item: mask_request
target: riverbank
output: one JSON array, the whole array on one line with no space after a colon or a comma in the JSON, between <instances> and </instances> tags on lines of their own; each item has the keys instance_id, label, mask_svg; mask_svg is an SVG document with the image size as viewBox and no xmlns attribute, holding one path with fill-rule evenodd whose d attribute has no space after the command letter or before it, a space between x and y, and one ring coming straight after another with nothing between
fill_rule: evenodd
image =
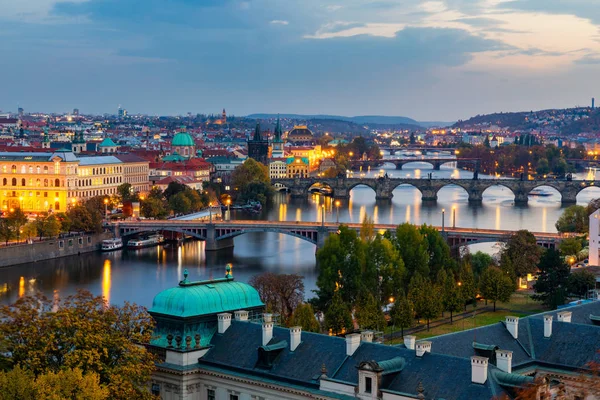
<instances>
[{"instance_id":1,"label":"riverbank","mask_svg":"<svg viewBox=\"0 0 600 400\"><path fill-rule=\"evenodd\" d=\"M7 267L22 264L33 263L63 257L78 255L99 250L102 240L112 237L111 233L101 233L99 234L84 234L73 236L45 240L37 242L24 243L16 245L6 246L0 248L0 267Z\"/></svg>"}]
</instances>

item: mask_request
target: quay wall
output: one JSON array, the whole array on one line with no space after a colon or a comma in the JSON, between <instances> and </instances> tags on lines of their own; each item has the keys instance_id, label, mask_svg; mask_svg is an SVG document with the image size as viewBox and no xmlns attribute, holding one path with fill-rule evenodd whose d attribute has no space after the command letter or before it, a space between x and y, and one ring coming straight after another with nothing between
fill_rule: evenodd
<instances>
[{"instance_id":1,"label":"quay wall","mask_svg":"<svg viewBox=\"0 0 600 400\"><path fill-rule=\"evenodd\" d=\"M82 254L85 253L99 251L103 239L113 238L111 233L102 233L98 234L85 234L70 236L14 245L0 247L0 267L6 267L21 264L34 263L40 261Z\"/></svg>"}]
</instances>

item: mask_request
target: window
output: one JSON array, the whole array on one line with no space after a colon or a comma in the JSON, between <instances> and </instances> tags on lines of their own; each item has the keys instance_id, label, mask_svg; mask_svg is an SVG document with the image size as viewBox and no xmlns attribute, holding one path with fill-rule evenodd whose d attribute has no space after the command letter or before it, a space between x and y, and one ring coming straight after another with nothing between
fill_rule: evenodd
<instances>
[{"instance_id":1,"label":"window","mask_svg":"<svg viewBox=\"0 0 600 400\"><path fill-rule=\"evenodd\" d=\"M36 169L36 173L38 173L39 174L41 169L40 166L37 166Z\"/></svg>"},{"instance_id":2,"label":"window","mask_svg":"<svg viewBox=\"0 0 600 400\"><path fill-rule=\"evenodd\" d=\"M26 172L26 166L24 165L22 165L21 169L21 173L25 174Z\"/></svg>"},{"instance_id":3,"label":"window","mask_svg":"<svg viewBox=\"0 0 600 400\"><path fill-rule=\"evenodd\" d=\"M215 390L213 389L207 389L207 400L214 400L216 399Z\"/></svg>"},{"instance_id":4,"label":"window","mask_svg":"<svg viewBox=\"0 0 600 400\"><path fill-rule=\"evenodd\" d=\"M78 244L81 245L83 244L83 238L78 238Z\"/></svg>"},{"instance_id":5,"label":"window","mask_svg":"<svg viewBox=\"0 0 600 400\"><path fill-rule=\"evenodd\" d=\"M229 399L232 400L239 400L239 396L235 394L230 394Z\"/></svg>"},{"instance_id":6,"label":"window","mask_svg":"<svg viewBox=\"0 0 600 400\"><path fill-rule=\"evenodd\" d=\"M365 377L365 393L371 393L372 391L372 378L370 377Z\"/></svg>"},{"instance_id":7,"label":"window","mask_svg":"<svg viewBox=\"0 0 600 400\"><path fill-rule=\"evenodd\" d=\"M7 186L7 178L3 178L3 186Z\"/></svg>"},{"instance_id":8,"label":"window","mask_svg":"<svg viewBox=\"0 0 600 400\"><path fill-rule=\"evenodd\" d=\"M59 248L62 248L60 249L64 248L64 241L59 241Z\"/></svg>"},{"instance_id":9,"label":"window","mask_svg":"<svg viewBox=\"0 0 600 400\"><path fill-rule=\"evenodd\" d=\"M21 182L21 186L26 186L26 179L24 178L22 178Z\"/></svg>"},{"instance_id":10,"label":"window","mask_svg":"<svg viewBox=\"0 0 600 400\"><path fill-rule=\"evenodd\" d=\"M68 242L68 246L71 247L73 246L73 239L69 239Z\"/></svg>"},{"instance_id":11,"label":"window","mask_svg":"<svg viewBox=\"0 0 600 400\"><path fill-rule=\"evenodd\" d=\"M43 170L44 174L47 174L48 172L48 167L46 166L45 165Z\"/></svg>"},{"instance_id":12,"label":"window","mask_svg":"<svg viewBox=\"0 0 600 400\"><path fill-rule=\"evenodd\" d=\"M152 395L159 396L160 394L160 385L156 383L152 383L151 390Z\"/></svg>"},{"instance_id":13,"label":"window","mask_svg":"<svg viewBox=\"0 0 600 400\"><path fill-rule=\"evenodd\" d=\"M11 170L12 173L16 173L17 172L17 168L16 165L12 165Z\"/></svg>"}]
</instances>

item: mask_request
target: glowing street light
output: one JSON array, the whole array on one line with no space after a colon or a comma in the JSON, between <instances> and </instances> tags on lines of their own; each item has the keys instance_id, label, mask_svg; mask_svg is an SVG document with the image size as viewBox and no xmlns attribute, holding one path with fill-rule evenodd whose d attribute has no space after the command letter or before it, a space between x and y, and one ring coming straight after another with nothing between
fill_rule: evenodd
<instances>
[{"instance_id":1,"label":"glowing street light","mask_svg":"<svg viewBox=\"0 0 600 400\"><path fill-rule=\"evenodd\" d=\"M454 206L452 207L453 215L453 229L455 229L456 219L456 207Z\"/></svg>"},{"instance_id":2,"label":"glowing street light","mask_svg":"<svg viewBox=\"0 0 600 400\"><path fill-rule=\"evenodd\" d=\"M339 213L340 201L338 200L335 201L336 211L336 223L339 224Z\"/></svg>"},{"instance_id":3,"label":"glowing street light","mask_svg":"<svg viewBox=\"0 0 600 400\"><path fill-rule=\"evenodd\" d=\"M445 209L442 209L442 233L444 233L445 225Z\"/></svg>"},{"instance_id":4,"label":"glowing street light","mask_svg":"<svg viewBox=\"0 0 600 400\"><path fill-rule=\"evenodd\" d=\"M106 198L104 199L105 211L105 219L108 220L108 208L107 210L108 202L108 198Z\"/></svg>"}]
</instances>

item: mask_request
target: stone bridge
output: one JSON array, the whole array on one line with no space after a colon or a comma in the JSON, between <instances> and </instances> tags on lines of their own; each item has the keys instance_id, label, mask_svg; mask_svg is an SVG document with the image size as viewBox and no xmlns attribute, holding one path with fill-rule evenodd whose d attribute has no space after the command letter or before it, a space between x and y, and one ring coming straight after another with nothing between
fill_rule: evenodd
<instances>
[{"instance_id":1,"label":"stone bridge","mask_svg":"<svg viewBox=\"0 0 600 400\"><path fill-rule=\"evenodd\" d=\"M389 152L390 155L395 155L396 152L405 151L419 151L423 154L427 154L429 152L449 152L454 154L456 148L448 148L426 147L408 147L390 146L380 145L378 149Z\"/></svg>"},{"instance_id":2,"label":"stone bridge","mask_svg":"<svg viewBox=\"0 0 600 400\"><path fill-rule=\"evenodd\" d=\"M468 165L474 170L479 169L480 159L478 158L462 158L458 159L454 158L422 158L424 159L416 158L400 158L396 159L365 160L359 160L351 161L350 163L353 169L357 167L378 167L387 164L394 164L399 171L405 165L417 162L431 164L434 170L440 170L442 165L449 163L457 163L457 168L463 168Z\"/></svg>"},{"instance_id":3,"label":"stone bridge","mask_svg":"<svg viewBox=\"0 0 600 400\"><path fill-rule=\"evenodd\" d=\"M208 221L156 220L146 220L142 221L125 221L113 223L109 226L115 235L125 237L150 232L162 231L167 232L176 232L205 241L205 251L211 251L234 247L233 237L252 232L272 232L292 236L309 242L315 245L318 249L325 243L325 239L331 234L335 234L339 228L339 224L328 222L275 221L239 220L206 222ZM459 228L446 228L436 227L443 235L451 247L458 247L471 244L487 242L503 242L514 232L499 230ZM547 248L556 247L565 236L555 233L533 233L539 245ZM397 225L385 224L375 224L374 228L376 232L395 231ZM344 225L359 232L362 224L352 223Z\"/></svg>"},{"instance_id":4,"label":"stone bridge","mask_svg":"<svg viewBox=\"0 0 600 400\"><path fill-rule=\"evenodd\" d=\"M423 201L437 201L438 193L443 187L450 185L462 187L468 194L468 201L476 203L482 201L484 191L493 186L503 186L512 191L515 197L515 204L526 204L528 200L528 195L535 189L541 186L547 186L556 189L561 195L562 204L569 204L576 203L576 198L579 192L589 187L595 187L595 181L575 180L531 180L497 179L454 179L444 178L440 179L394 178L385 177L381 178L313 178L273 179L272 183L280 188L285 188L291 193L292 197L306 197L311 187L316 184L330 187L334 198L348 199L351 191L355 186L364 185L374 189L377 200L390 200L393 196L392 192L399 186L404 185L413 186L421 192Z\"/></svg>"}]
</instances>

